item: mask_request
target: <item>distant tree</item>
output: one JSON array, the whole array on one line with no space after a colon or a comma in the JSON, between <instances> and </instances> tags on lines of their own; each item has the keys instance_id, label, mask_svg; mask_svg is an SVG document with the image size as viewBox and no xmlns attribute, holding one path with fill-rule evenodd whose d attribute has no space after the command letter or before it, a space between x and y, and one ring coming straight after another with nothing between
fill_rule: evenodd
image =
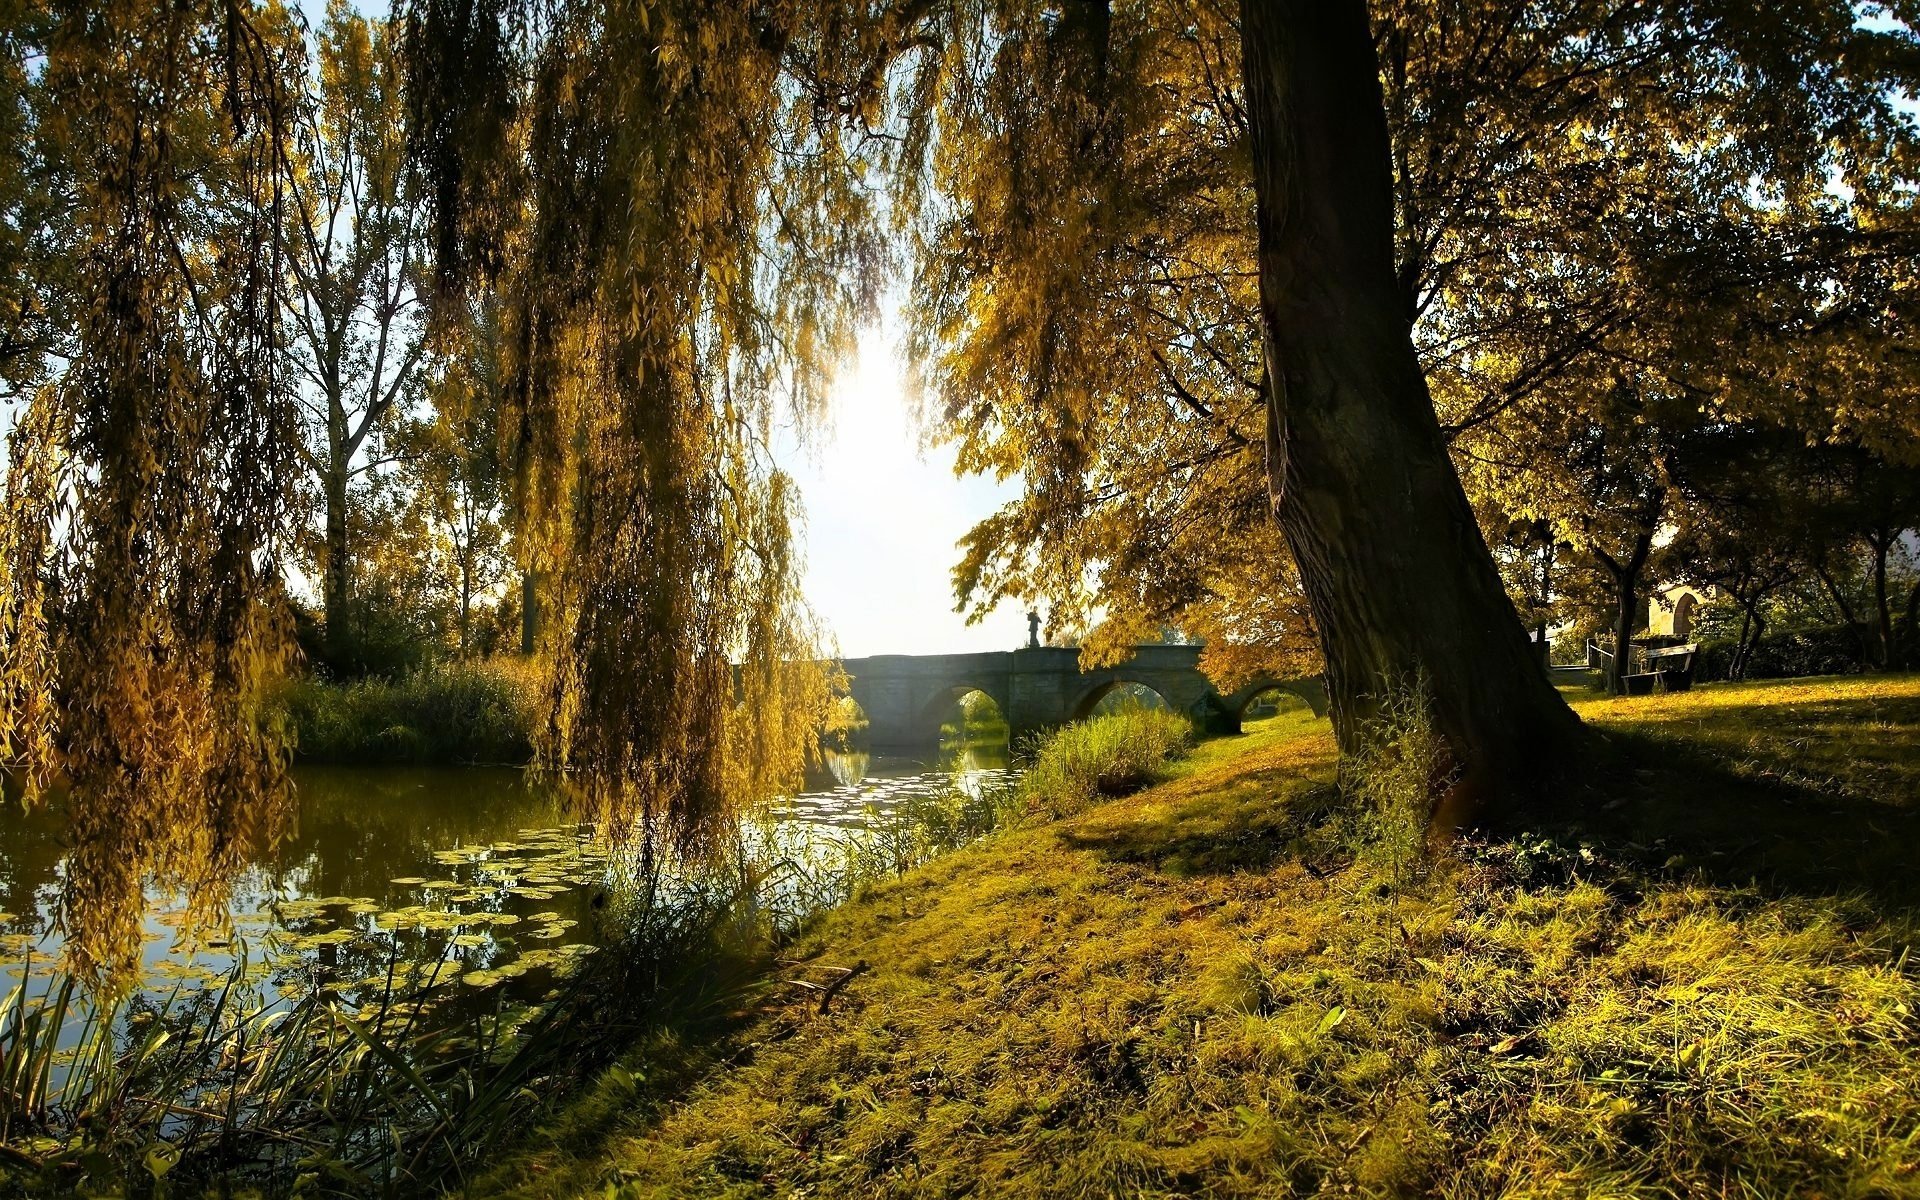
<instances>
[{"instance_id":1,"label":"distant tree","mask_svg":"<svg viewBox=\"0 0 1920 1200\"><path fill-rule=\"evenodd\" d=\"M474 619L475 600L492 596L514 573L503 504L507 483L501 471L497 422L500 406L497 329L491 322L469 321L446 340L457 347L426 388L433 405L433 417L412 434L412 456L406 479L419 498L417 510L434 531L433 546L437 574L452 592L457 652L464 657L477 651L479 638Z\"/></svg>"},{"instance_id":2,"label":"distant tree","mask_svg":"<svg viewBox=\"0 0 1920 1200\"><path fill-rule=\"evenodd\" d=\"M1729 678L1742 679L1767 628L1770 602L1810 573L1809 549L1827 515L1804 473L1810 453L1802 442L1775 431L1726 428L1706 431L1684 443L1670 461L1675 483L1672 519L1673 537L1665 551L1674 581L1717 590L1731 601L1740 619L1727 672Z\"/></svg>"},{"instance_id":3,"label":"distant tree","mask_svg":"<svg viewBox=\"0 0 1920 1200\"><path fill-rule=\"evenodd\" d=\"M17 401L72 355L75 330L74 227L78 163L70 155L82 149L67 140L37 136L47 123L52 94L34 74L34 61L56 23L53 11L40 3L17 3L0 23L0 399Z\"/></svg>"},{"instance_id":4,"label":"distant tree","mask_svg":"<svg viewBox=\"0 0 1920 1200\"><path fill-rule=\"evenodd\" d=\"M315 65L296 113L297 153L288 179L289 223L285 258L292 280L289 323L291 360L299 378L308 434L301 448L322 517L317 553L329 656L340 665L353 663L354 561L359 549L356 486L396 460L402 450L394 436L418 396L425 337L420 295L428 247L425 204L415 193L406 155L406 113L396 24L360 16L343 0L330 0L325 20L314 39Z\"/></svg>"},{"instance_id":5,"label":"distant tree","mask_svg":"<svg viewBox=\"0 0 1920 1200\"><path fill-rule=\"evenodd\" d=\"M1671 483L1667 459L1675 431L1673 413L1690 407L1686 398L1655 392L1656 381L1624 375L1594 381L1594 392L1556 413L1540 412L1527 442L1511 443L1509 461L1475 463L1468 476L1508 512L1545 523L1574 554L1586 556L1606 580L1608 627L1612 654L1608 683L1616 691L1624 690L1632 640L1644 623L1647 578L1660 535L1671 519Z\"/></svg>"},{"instance_id":6,"label":"distant tree","mask_svg":"<svg viewBox=\"0 0 1920 1200\"><path fill-rule=\"evenodd\" d=\"M1905 540L1909 532L1920 528L1920 468L1892 461L1860 444L1818 446L1798 456L1795 485L1811 497L1815 511L1800 542L1808 564L1841 622L1858 636L1863 664L1882 669L1898 664L1914 635L1914 618L1920 603L1920 579L1915 579ZM1896 594L1905 585L1905 598Z\"/></svg>"}]
</instances>

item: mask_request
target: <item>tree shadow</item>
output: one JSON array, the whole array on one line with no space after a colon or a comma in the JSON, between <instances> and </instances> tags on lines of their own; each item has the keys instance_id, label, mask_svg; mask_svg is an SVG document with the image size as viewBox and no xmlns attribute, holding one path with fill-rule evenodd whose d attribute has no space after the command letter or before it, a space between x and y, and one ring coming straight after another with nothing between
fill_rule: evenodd
<instances>
[{"instance_id":1,"label":"tree shadow","mask_svg":"<svg viewBox=\"0 0 1920 1200\"><path fill-rule=\"evenodd\" d=\"M1693 877L1708 885L1782 894L1858 896L1886 916L1920 912L1920 700L1879 698L1809 700L1772 708L1759 705L1678 718L1618 716L1603 726L1589 754L1569 764L1546 804L1473 836L1473 841L1530 839L1589 849L1591 861L1659 878ZM1287 767L1257 770L1214 788L1171 796L1158 805L1096 813L1059 831L1062 846L1177 876L1265 871L1291 859L1316 876L1337 870L1352 858L1354 816L1335 788L1331 754Z\"/></svg>"},{"instance_id":2,"label":"tree shadow","mask_svg":"<svg viewBox=\"0 0 1920 1200\"><path fill-rule=\"evenodd\" d=\"M1911 791L1912 765L1897 773L1892 794L1864 795L1841 781L1762 754L1738 756L1645 730L1609 731L1587 781L1529 829L1588 842L1623 861L1669 875L1692 875L1719 887L1754 887L1769 894L1860 895L1884 915L1920 912L1920 872L1915 871L1915 853L1920 850L1920 807ZM1825 716L1857 711L1840 702L1815 705Z\"/></svg>"},{"instance_id":3,"label":"tree shadow","mask_svg":"<svg viewBox=\"0 0 1920 1200\"><path fill-rule=\"evenodd\" d=\"M1096 854L1112 862L1146 866L1180 876L1231 874L1269 870L1279 862L1296 859L1314 873L1329 869L1338 849L1330 845L1330 827L1344 810L1330 774L1330 755L1297 766L1268 768L1237 776L1217 786L1207 787L1209 780L1192 781L1200 787L1179 789L1169 801L1154 807L1107 810L1067 825L1057 835L1062 847Z\"/></svg>"}]
</instances>

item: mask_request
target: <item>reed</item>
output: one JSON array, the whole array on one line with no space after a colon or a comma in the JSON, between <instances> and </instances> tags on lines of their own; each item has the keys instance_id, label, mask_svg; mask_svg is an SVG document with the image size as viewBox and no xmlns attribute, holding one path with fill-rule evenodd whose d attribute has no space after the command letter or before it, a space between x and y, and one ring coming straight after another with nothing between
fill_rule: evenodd
<instances>
[{"instance_id":1,"label":"reed","mask_svg":"<svg viewBox=\"0 0 1920 1200\"><path fill-rule=\"evenodd\" d=\"M1115 712L1062 728L1027 747L1031 763L1020 784L1018 800L1027 810L1050 817L1063 817L1081 811L1099 799L1127 794L1163 778L1168 763L1189 753L1196 740L1191 722L1165 709L1131 705Z\"/></svg>"},{"instance_id":2,"label":"reed","mask_svg":"<svg viewBox=\"0 0 1920 1200\"><path fill-rule=\"evenodd\" d=\"M772 826L742 828L730 852L711 864L667 869L634 856L616 856L595 935L600 948L536 1003L515 1002L499 987L475 995L448 959L412 961L395 945L382 986L346 994L315 976L302 981L297 957L263 974L243 958L214 986L176 988L165 995L97 993L54 965L28 968L0 1006L0 1196L64 1194L84 1189L132 1195L196 1194L202 1188L238 1184L268 1196L407 1196L462 1189L490 1151L610 1070L635 1075L643 1067L615 1065L631 1048L698 1033L751 1008L773 981L778 951L820 911L991 830L1011 812L1008 789L954 787L948 794L913 799L847 838L800 841Z\"/></svg>"}]
</instances>

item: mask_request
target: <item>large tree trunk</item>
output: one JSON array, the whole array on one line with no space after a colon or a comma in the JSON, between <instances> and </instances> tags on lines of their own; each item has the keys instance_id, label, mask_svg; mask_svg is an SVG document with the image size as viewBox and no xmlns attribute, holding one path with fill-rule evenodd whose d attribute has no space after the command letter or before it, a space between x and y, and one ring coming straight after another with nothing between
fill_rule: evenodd
<instances>
[{"instance_id":1,"label":"large tree trunk","mask_svg":"<svg viewBox=\"0 0 1920 1200\"><path fill-rule=\"evenodd\" d=\"M353 649L350 542L349 538L347 472L344 464L336 464L324 480L325 530L325 559L322 582L322 597L325 621L325 638L328 654L336 671L344 669L352 656Z\"/></svg>"},{"instance_id":2,"label":"large tree trunk","mask_svg":"<svg viewBox=\"0 0 1920 1200\"><path fill-rule=\"evenodd\" d=\"M1893 656L1893 627L1888 574L1890 554L1898 535L1894 531L1880 530L1868 539L1873 556L1874 646L1874 665L1883 671L1891 665Z\"/></svg>"},{"instance_id":3,"label":"large tree trunk","mask_svg":"<svg viewBox=\"0 0 1920 1200\"><path fill-rule=\"evenodd\" d=\"M1277 512L1298 561L1322 639L1337 737L1346 750L1368 742L1384 693L1423 677L1459 775L1436 815L1442 827L1471 819L1489 805L1516 802L1579 734L1579 724L1536 662L1451 463L1411 341L1406 298L1394 279L1388 134L1364 0L1242 0L1243 47L1259 225L1259 269L1269 379L1269 467Z\"/></svg>"},{"instance_id":4,"label":"large tree trunk","mask_svg":"<svg viewBox=\"0 0 1920 1200\"><path fill-rule=\"evenodd\" d=\"M1611 576L1615 585L1615 610L1613 627L1614 651L1610 664L1608 682L1609 690L1616 695L1624 695L1626 691L1625 677L1631 672L1632 636L1638 627L1639 581L1651 549L1653 532L1649 529L1638 536L1625 559L1617 559L1599 547L1594 547L1594 555Z\"/></svg>"}]
</instances>

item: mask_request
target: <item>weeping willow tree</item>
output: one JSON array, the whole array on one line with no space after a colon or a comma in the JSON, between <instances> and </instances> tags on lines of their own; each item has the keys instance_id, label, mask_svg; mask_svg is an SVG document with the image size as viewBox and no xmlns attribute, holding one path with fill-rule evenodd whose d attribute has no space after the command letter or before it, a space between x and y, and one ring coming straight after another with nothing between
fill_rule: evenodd
<instances>
[{"instance_id":1,"label":"weeping willow tree","mask_svg":"<svg viewBox=\"0 0 1920 1200\"><path fill-rule=\"evenodd\" d=\"M799 2L749 7L695 2L487 5L423 0L409 12L420 156L434 195L444 296L491 287L504 302L502 448L513 470L518 546L540 586L541 643L551 715L536 742L539 767L572 784L592 812L635 834L644 853L711 851L734 803L794 783L831 700L817 637L798 593L795 489L770 463L769 434L783 420L803 426L818 413L828 367L849 348L855 322L873 306L884 249L868 176L884 162L888 144L861 125L890 52L886 21Z\"/></svg>"},{"instance_id":2,"label":"weeping willow tree","mask_svg":"<svg viewBox=\"0 0 1920 1200\"><path fill-rule=\"evenodd\" d=\"M10 432L4 520L0 520L0 754L18 768L30 804L58 782L70 789L71 848L60 918L77 964L90 970L122 968L138 959L143 882L183 888L203 921L223 910L225 885L255 841L272 837L284 814L286 741L267 714L266 693L286 667L291 639L280 573L293 467L294 412L275 372L281 289L278 238L288 102L286 83L298 66L275 15L213 3L128 3L51 5L38 12L39 95L31 148L46 176L72 179L75 195L55 266L76 315L63 346L68 361L29 393Z\"/></svg>"},{"instance_id":3,"label":"weeping willow tree","mask_svg":"<svg viewBox=\"0 0 1920 1200\"><path fill-rule=\"evenodd\" d=\"M446 4L425 0L406 17L416 165L433 197L440 247L434 352L472 351L471 301L491 292L499 309L497 421L525 565L541 580L549 718L537 739L539 765L657 862L718 849L738 803L794 783L830 705L831 673L797 589L797 497L768 448L778 425L815 416L829 368L872 301L882 261L880 223L867 177L890 151L861 121L894 54L888 18L792 4L746 11L700 4ZM49 259L72 295L70 345L18 416L10 442L0 596L0 753L24 775L29 802L64 783L74 843L62 919L80 965L113 969L137 962L142 883L185 886L200 922L217 919L242 856L284 821L287 749L269 699L292 653L282 554L298 515L298 385L284 377L285 193L302 170L289 136L296 89L312 86L300 23L276 7L212 0L154 9L133 3L36 8L6 43L45 62L29 79L44 117L22 141L77 183L70 230Z\"/></svg>"}]
</instances>

